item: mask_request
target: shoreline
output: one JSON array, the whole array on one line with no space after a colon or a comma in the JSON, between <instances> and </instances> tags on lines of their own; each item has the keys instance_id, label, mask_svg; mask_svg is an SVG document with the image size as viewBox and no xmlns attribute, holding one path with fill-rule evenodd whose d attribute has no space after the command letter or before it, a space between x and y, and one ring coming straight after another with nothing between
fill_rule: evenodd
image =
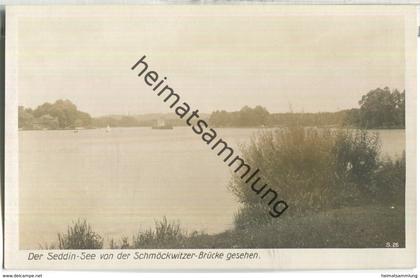
<instances>
[{"instance_id":1,"label":"shoreline","mask_svg":"<svg viewBox=\"0 0 420 278\"><path fill-rule=\"evenodd\" d=\"M348 127L342 126L344 127L334 126L304 126L304 128L321 128L338 129L361 130L373 131L378 130L405 130L405 128L403 127L377 128L366 129L354 127ZM18 131L69 131L73 132L76 131L78 132L90 130L97 130L106 129L106 127L95 127L93 128L71 129L25 129L19 128ZM234 126L232 127L219 127L215 126L214 128L221 129L276 129L287 128L291 126L267 126L263 127L259 126L241 127ZM152 126L111 126L110 129L118 129L147 128L152 130ZM181 128L191 128L185 125L186 126L173 126L174 129Z\"/></svg>"}]
</instances>

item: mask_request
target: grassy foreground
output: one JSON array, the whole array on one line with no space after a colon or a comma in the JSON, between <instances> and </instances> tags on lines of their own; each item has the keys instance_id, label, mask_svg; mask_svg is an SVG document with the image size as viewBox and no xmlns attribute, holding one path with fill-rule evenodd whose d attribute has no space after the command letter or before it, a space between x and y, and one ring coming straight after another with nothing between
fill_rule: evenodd
<instances>
[{"instance_id":1,"label":"grassy foreground","mask_svg":"<svg viewBox=\"0 0 420 278\"><path fill-rule=\"evenodd\" d=\"M59 241L47 248L52 249L99 249L103 248L120 249L129 249L138 248L145 249L200 248L385 248L387 243L393 244L397 243L399 247L404 247L405 238L404 223L404 209L400 207L368 206L364 207L341 208L297 218L293 217L286 217L262 226L254 226L243 229L233 229L219 234L211 235L203 233L193 232L188 233L182 230L179 224L164 219L156 222L155 228L144 231L139 231L136 235L106 242L101 235L93 231L88 222L79 220L65 233L59 234Z\"/></svg>"},{"instance_id":2,"label":"grassy foreground","mask_svg":"<svg viewBox=\"0 0 420 278\"><path fill-rule=\"evenodd\" d=\"M323 212L298 218L291 218L280 219L278 224L273 223L259 227L255 226L247 229L229 231L213 236L203 236L197 241L195 245L205 248L381 248L385 247L387 242L394 243L399 243L399 247L404 247L404 230L400 230L404 225L404 211L400 208L378 207L373 206L369 207L362 207L335 209L327 212Z\"/></svg>"}]
</instances>

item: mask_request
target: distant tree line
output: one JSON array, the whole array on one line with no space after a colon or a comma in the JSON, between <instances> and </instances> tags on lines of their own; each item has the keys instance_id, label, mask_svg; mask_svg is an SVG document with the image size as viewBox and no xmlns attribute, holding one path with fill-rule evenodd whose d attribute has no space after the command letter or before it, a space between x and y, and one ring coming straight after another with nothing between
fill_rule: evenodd
<instances>
[{"instance_id":1,"label":"distant tree line","mask_svg":"<svg viewBox=\"0 0 420 278\"><path fill-rule=\"evenodd\" d=\"M215 111L210 115L209 122L213 127L260 127L265 126L270 127L293 126L333 126L340 127L345 126L349 127L373 129L374 128L405 128L405 91L400 92L396 89L392 91L387 87L383 89L379 88L371 91L364 95L359 102L360 108L330 112L308 113L269 113L264 107L258 106L251 108L247 106L238 111L233 112L221 111Z\"/></svg>"},{"instance_id":2,"label":"distant tree line","mask_svg":"<svg viewBox=\"0 0 420 278\"><path fill-rule=\"evenodd\" d=\"M215 127L273 127L294 126L298 125L305 126L334 126L341 125L345 118L348 111L345 110L337 112L303 113L295 113L291 112L287 113L269 113L264 107L258 106L251 108L246 106L239 111L231 112L223 111L216 111L211 114L209 120L210 124Z\"/></svg>"},{"instance_id":3,"label":"distant tree line","mask_svg":"<svg viewBox=\"0 0 420 278\"><path fill-rule=\"evenodd\" d=\"M220 111L213 112L210 116L210 124L215 127L274 127L297 126L324 126L333 127L349 125L354 125L346 122L349 113L353 110L344 110L336 112L303 113L296 113L292 112L284 113L268 113L266 109L262 107L258 106L253 109L248 107L244 107L239 111L232 112ZM254 109L262 109L267 112L268 114L262 116L262 112L253 114ZM249 110L246 116L242 115L244 110ZM252 117L252 121L247 119Z\"/></svg>"},{"instance_id":4,"label":"distant tree line","mask_svg":"<svg viewBox=\"0 0 420 278\"><path fill-rule=\"evenodd\" d=\"M210 114L208 121L212 127L257 127L308 126L350 127L371 129L376 128L405 128L405 91L391 90L386 87L373 90L362 96L359 102L360 108L357 108L335 112L303 113L269 113L266 108L259 106L253 108L246 106L239 111L229 112L222 110L218 110ZM155 114L128 116L118 115L112 115L93 118L88 113L80 111L70 100L58 100L54 103L45 103L34 109L19 106L19 128L26 129L63 129L113 127L149 127L154 125L158 119L163 117L168 124L175 126L182 126L186 123L178 118L165 114Z\"/></svg>"},{"instance_id":5,"label":"distant tree line","mask_svg":"<svg viewBox=\"0 0 420 278\"><path fill-rule=\"evenodd\" d=\"M45 103L39 106L35 109L28 108L23 106L19 106L18 111L18 124L19 128L27 130L35 130L46 129L50 130L63 129L92 128L115 127L150 127L156 124L156 120L164 117L167 123L173 126L178 126L185 125L185 121L183 121L177 117L173 116L172 118L166 114L155 114L130 116L120 115L112 115L97 117L92 117L87 113L78 110L76 105L69 100L58 100L53 103Z\"/></svg>"},{"instance_id":6,"label":"distant tree line","mask_svg":"<svg viewBox=\"0 0 420 278\"><path fill-rule=\"evenodd\" d=\"M267 125L271 124L270 114L264 107L260 106L256 106L255 108L251 108L246 106L239 111L231 112L223 111L217 111L213 112L210 116L209 121L212 126L219 127L251 127Z\"/></svg>"}]
</instances>

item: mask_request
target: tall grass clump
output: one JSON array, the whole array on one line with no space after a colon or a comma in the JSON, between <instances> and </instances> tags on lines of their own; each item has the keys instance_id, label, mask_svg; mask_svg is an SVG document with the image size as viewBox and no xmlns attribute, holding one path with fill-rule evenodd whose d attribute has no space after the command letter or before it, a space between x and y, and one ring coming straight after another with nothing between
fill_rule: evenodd
<instances>
[{"instance_id":1,"label":"tall grass clump","mask_svg":"<svg viewBox=\"0 0 420 278\"><path fill-rule=\"evenodd\" d=\"M93 231L90 225L84 220L78 220L74 222L72 226L68 226L67 233L58 233L58 249L101 249L103 246L103 239L100 235Z\"/></svg>"},{"instance_id":2,"label":"tall grass clump","mask_svg":"<svg viewBox=\"0 0 420 278\"><path fill-rule=\"evenodd\" d=\"M194 248L211 246L212 242L209 238L211 236L202 232L195 231L189 232L184 231L178 222L170 221L165 217L160 220L155 220L155 226L146 230L140 230L132 237L132 241L128 241L128 237L123 237L118 241L111 239L110 244L110 249L164 249L187 248Z\"/></svg>"},{"instance_id":3,"label":"tall grass clump","mask_svg":"<svg viewBox=\"0 0 420 278\"><path fill-rule=\"evenodd\" d=\"M182 230L178 222L170 221L165 217L160 220L156 220L154 228L149 228L146 230L141 230L132 236L131 240L126 235L117 240L111 238L104 247L104 241L102 236L92 230L91 226L84 220L77 220L68 228L66 233L58 233L58 243L40 245L40 249L99 249L103 248L118 249L140 249L187 248L191 248L197 245L203 244L202 239L206 237L206 234L195 231L189 233Z\"/></svg>"},{"instance_id":4,"label":"tall grass clump","mask_svg":"<svg viewBox=\"0 0 420 278\"><path fill-rule=\"evenodd\" d=\"M179 223L168 221L165 216L161 221L155 221L155 225L154 229L150 228L145 231L140 231L134 236L133 241L132 248L174 248L181 247L182 243L187 236L181 229Z\"/></svg>"},{"instance_id":5,"label":"tall grass clump","mask_svg":"<svg viewBox=\"0 0 420 278\"><path fill-rule=\"evenodd\" d=\"M285 214L292 216L301 216L310 213L351 206L360 206L375 202L386 202L390 200L383 194L389 187L388 181L392 180L394 191L399 191L401 186L405 181L405 164L388 161L384 162L380 160L380 143L376 134L369 133L364 130L338 130L297 127L291 127L272 131L266 131L254 136L249 144L241 147L242 154L247 163L260 170L260 175L264 182L279 193L280 197L288 203L289 207ZM270 217L265 216L269 208L261 197L251 190L250 185L241 180L237 175L233 175L230 185L230 189L244 206L235 217L235 227L242 227L272 221Z\"/></svg>"}]
</instances>

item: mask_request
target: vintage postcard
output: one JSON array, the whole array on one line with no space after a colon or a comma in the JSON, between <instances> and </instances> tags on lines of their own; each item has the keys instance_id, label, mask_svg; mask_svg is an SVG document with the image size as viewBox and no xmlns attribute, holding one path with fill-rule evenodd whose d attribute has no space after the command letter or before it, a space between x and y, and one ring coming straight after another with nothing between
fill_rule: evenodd
<instances>
[{"instance_id":1,"label":"vintage postcard","mask_svg":"<svg viewBox=\"0 0 420 278\"><path fill-rule=\"evenodd\" d=\"M322 6L254 4L239 5L37 6L6 7L5 206L5 267L11 269L39 269L234 270L411 268L415 266L416 188L416 7L407 5L383 6Z\"/></svg>"}]
</instances>

